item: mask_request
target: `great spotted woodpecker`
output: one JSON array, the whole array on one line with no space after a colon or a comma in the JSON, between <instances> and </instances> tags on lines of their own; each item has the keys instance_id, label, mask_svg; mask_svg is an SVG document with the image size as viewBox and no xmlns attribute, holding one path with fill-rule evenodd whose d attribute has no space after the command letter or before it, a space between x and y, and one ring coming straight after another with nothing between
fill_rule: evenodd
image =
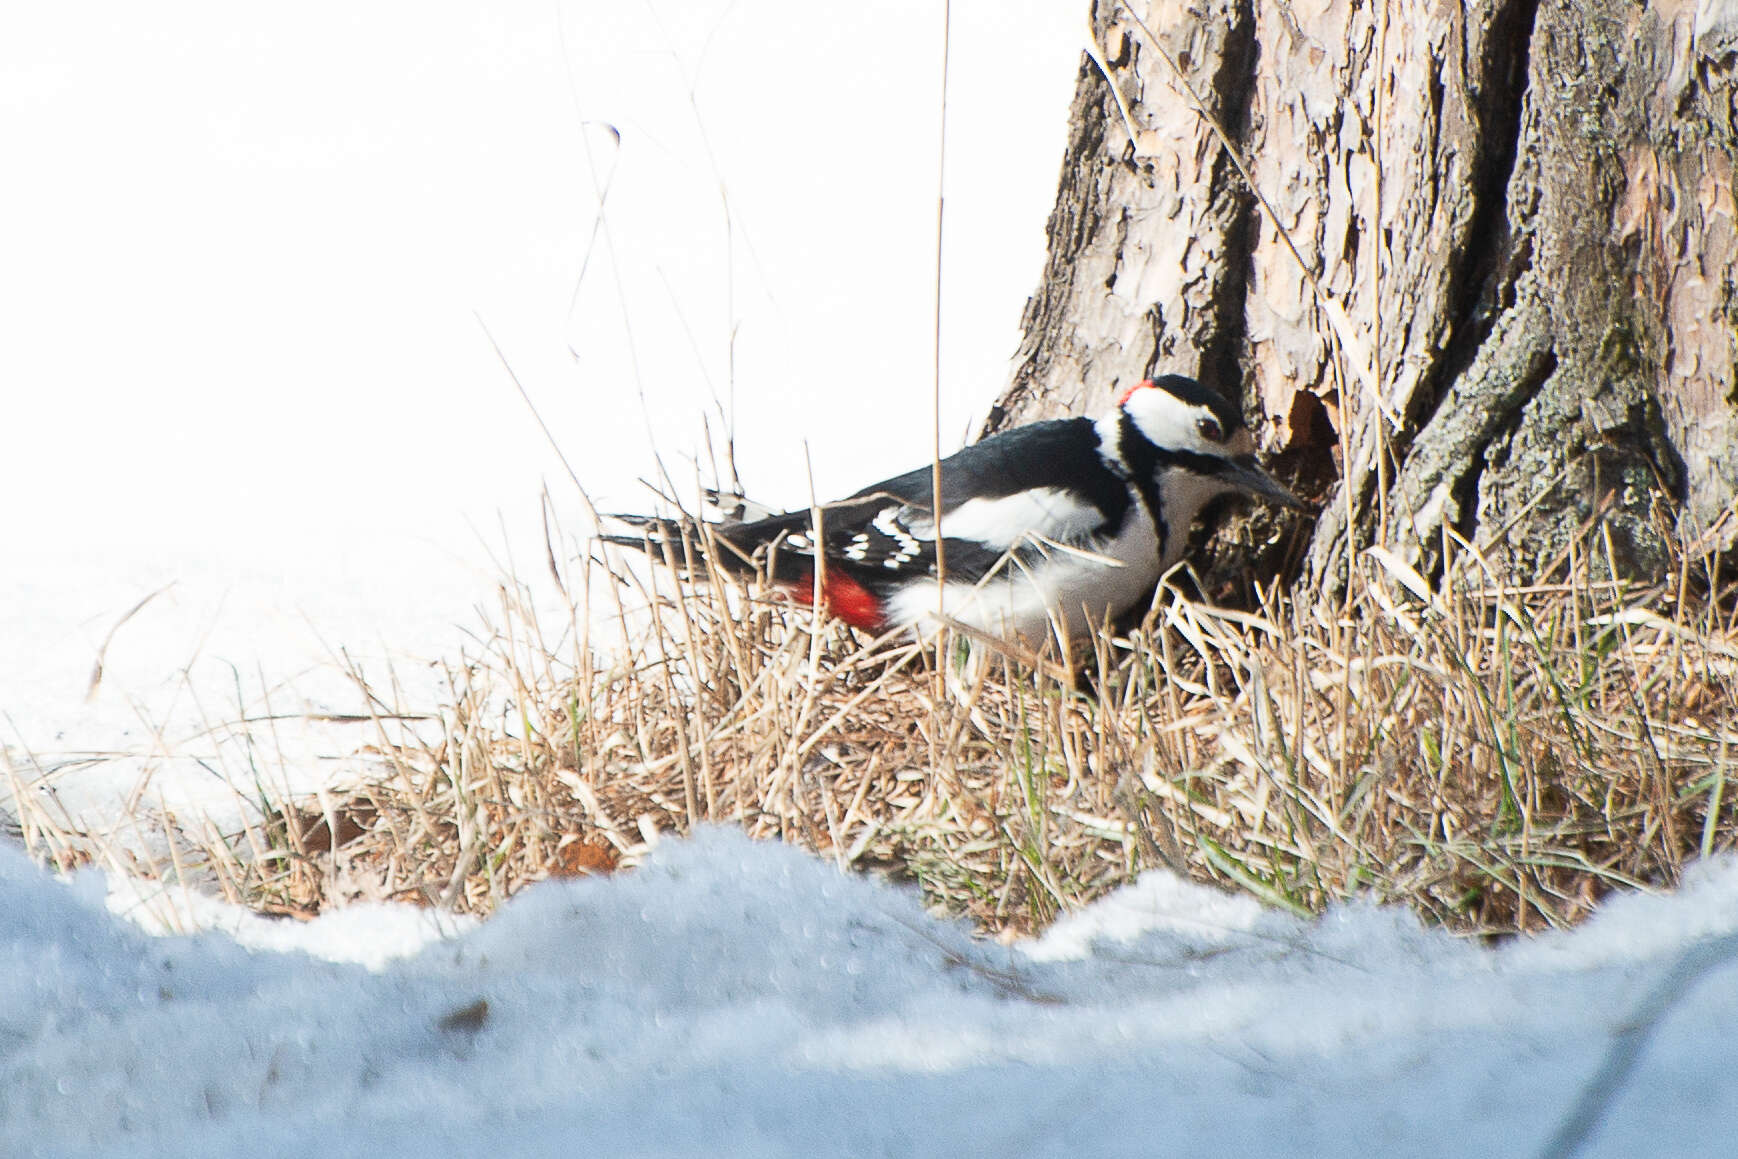
<instances>
[{"instance_id":1,"label":"great spotted woodpecker","mask_svg":"<svg viewBox=\"0 0 1738 1159\"><path fill-rule=\"evenodd\" d=\"M704 537L693 523L653 517L620 516L636 533L600 536L607 542L638 548L673 543L678 562L687 558L678 538L687 530L694 551L704 551L710 537L714 564L743 573L764 567L769 578L802 604L814 600L817 542L822 559L820 593L823 605L842 621L870 632L935 624L937 613L991 635L1039 643L1054 629L1074 638L1124 612L1149 593L1185 551L1191 524L1211 499L1238 490L1298 509L1306 506L1256 464L1253 439L1236 407L1188 377L1168 375L1126 388L1108 414L1038 422L992 436L942 460L939 533L935 516L932 465L894 477L820 509L819 527L809 510L710 524ZM941 537L941 591L937 584L937 535Z\"/></svg>"}]
</instances>

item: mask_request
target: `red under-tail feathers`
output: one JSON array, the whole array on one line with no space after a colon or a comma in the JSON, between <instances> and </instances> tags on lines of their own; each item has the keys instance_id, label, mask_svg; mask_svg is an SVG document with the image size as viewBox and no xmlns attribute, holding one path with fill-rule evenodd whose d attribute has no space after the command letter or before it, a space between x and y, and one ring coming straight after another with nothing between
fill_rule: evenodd
<instances>
[{"instance_id":1,"label":"red under-tail feathers","mask_svg":"<svg viewBox=\"0 0 1738 1159\"><path fill-rule=\"evenodd\" d=\"M850 576L836 571L827 571L822 584L822 602L826 611L851 626L865 631L878 633L886 627L885 610L881 600ZM781 585L795 602L810 607L814 601L814 585L811 579L806 581L793 581Z\"/></svg>"}]
</instances>

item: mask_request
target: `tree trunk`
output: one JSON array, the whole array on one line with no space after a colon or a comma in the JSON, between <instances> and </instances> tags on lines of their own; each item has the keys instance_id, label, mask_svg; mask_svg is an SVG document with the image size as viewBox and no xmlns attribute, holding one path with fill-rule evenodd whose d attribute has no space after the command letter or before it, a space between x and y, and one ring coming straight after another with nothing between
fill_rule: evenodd
<instances>
[{"instance_id":1,"label":"tree trunk","mask_svg":"<svg viewBox=\"0 0 1738 1159\"><path fill-rule=\"evenodd\" d=\"M1738 141L1738 5L1678 0L1393 0L1382 7L1350 0L1153 0L1132 5L1096 0L1091 22L1100 52L1082 63L1043 282L1028 307L1013 381L986 428L1107 407L1118 386L1158 372L1185 372L1245 401L1283 470L1326 502L1306 562L1315 582L1336 587L1353 552L1381 542L1431 572L1452 532L1519 576L1543 578L1579 552L1629 578L1661 578L1672 569L1674 539L1703 552L1729 550L1738 533L1738 215L1732 184ZM1260 206L1206 117L1229 136L1271 209Z\"/></svg>"}]
</instances>

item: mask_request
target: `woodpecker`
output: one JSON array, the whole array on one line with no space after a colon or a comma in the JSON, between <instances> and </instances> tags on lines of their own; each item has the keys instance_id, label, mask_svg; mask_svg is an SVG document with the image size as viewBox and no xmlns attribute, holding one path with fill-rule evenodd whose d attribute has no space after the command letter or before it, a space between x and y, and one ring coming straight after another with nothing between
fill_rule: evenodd
<instances>
[{"instance_id":1,"label":"woodpecker","mask_svg":"<svg viewBox=\"0 0 1738 1159\"><path fill-rule=\"evenodd\" d=\"M1075 638L1134 607L1184 555L1192 522L1216 496L1237 490L1296 509L1307 507L1256 463L1253 438L1236 407L1188 376L1167 375L1126 387L1106 415L1041 421L992 436L940 461L940 520L936 520L932 464L865 488L814 513L806 509L744 521L707 524L714 563L724 570L747 573L759 569L800 603L814 602L818 551L821 603L830 613L856 628L878 634L899 627L930 631L941 616L991 635L1037 645L1054 630ZM672 543L678 560L686 560L680 540L685 530L696 552L708 549L693 521L618 515L635 533L602 535L605 542L643 549Z\"/></svg>"}]
</instances>

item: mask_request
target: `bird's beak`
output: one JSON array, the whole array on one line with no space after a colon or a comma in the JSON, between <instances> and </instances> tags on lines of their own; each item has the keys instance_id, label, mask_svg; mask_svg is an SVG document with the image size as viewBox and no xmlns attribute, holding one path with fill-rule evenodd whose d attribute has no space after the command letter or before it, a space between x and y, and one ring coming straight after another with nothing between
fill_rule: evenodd
<instances>
[{"instance_id":1,"label":"bird's beak","mask_svg":"<svg viewBox=\"0 0 1738 1159\"><path fill-rule=\"evenodd\" d=\"M1242 490L1282 505L1304 511L1312 510L1310 506L1290 492L1258 464L1253 455L1246 455L1233 459L1227 459L1219 474L1223 480Z\"/></svg>"}]
</instances>

